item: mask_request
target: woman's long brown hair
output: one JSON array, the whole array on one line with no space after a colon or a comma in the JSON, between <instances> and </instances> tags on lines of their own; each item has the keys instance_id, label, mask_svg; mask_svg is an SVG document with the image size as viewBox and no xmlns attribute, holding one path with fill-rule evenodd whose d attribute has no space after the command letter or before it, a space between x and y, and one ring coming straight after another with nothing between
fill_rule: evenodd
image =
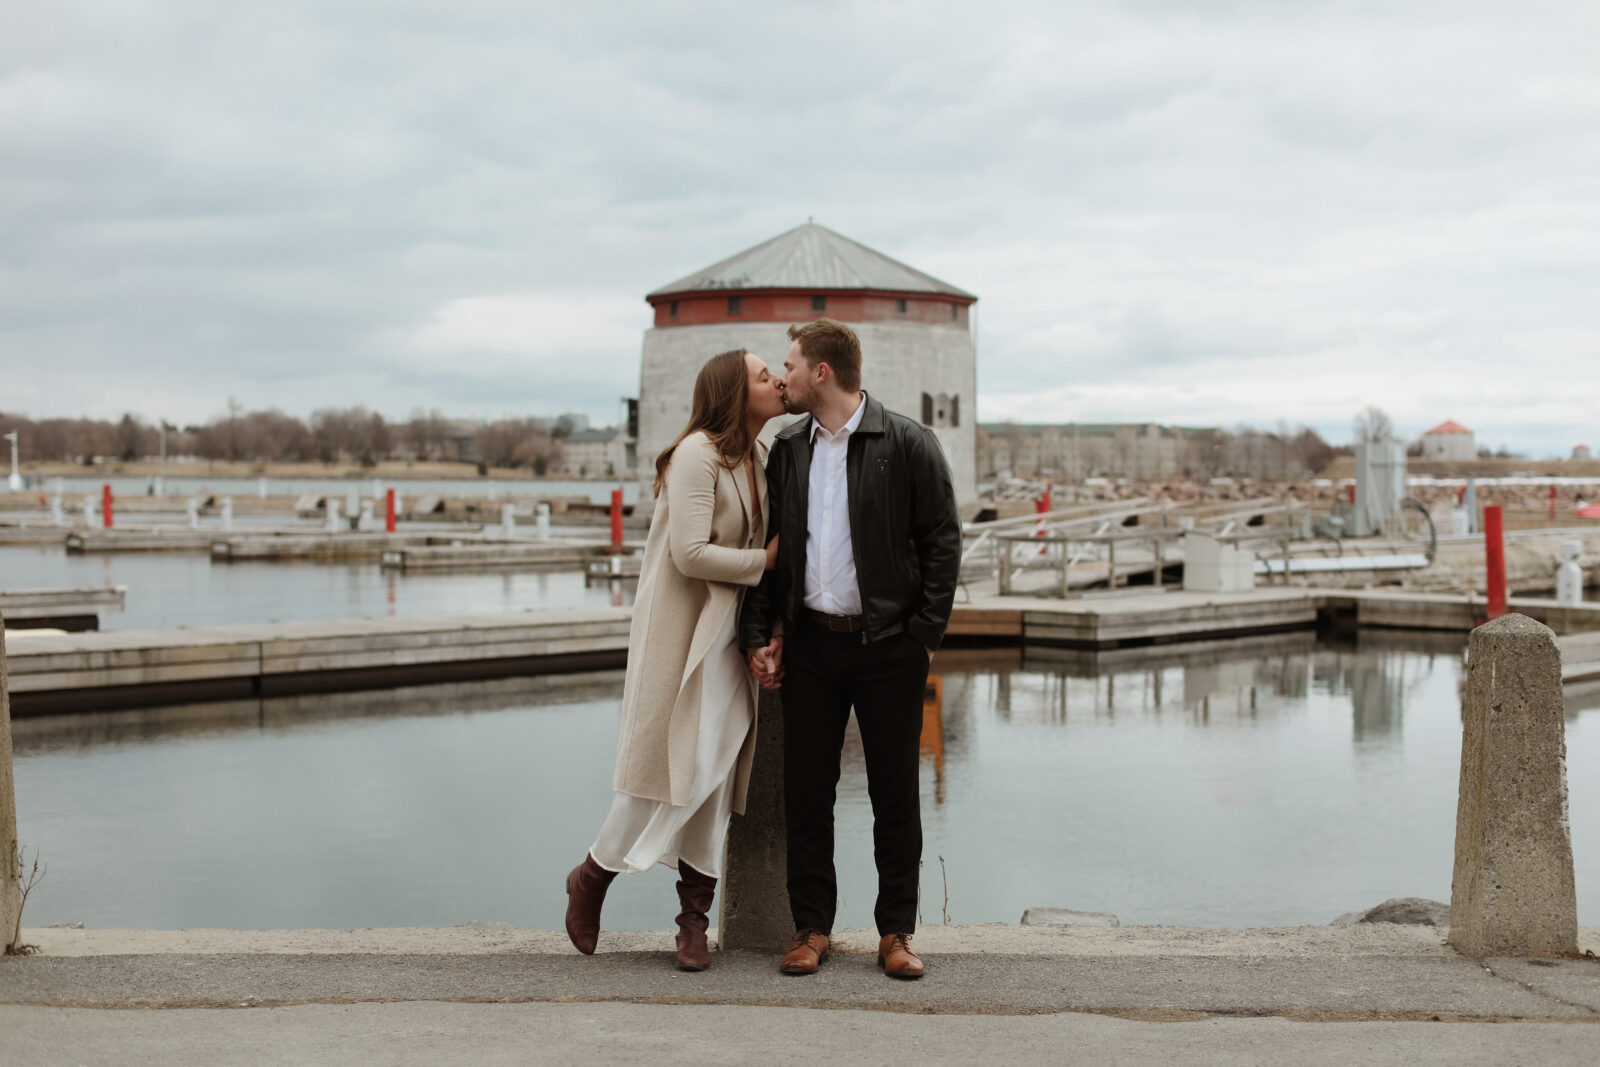
<instances>
[{"instance_id":1,"label":"woman's long brown hair","mask_svg":"<svg viewBox=\"0 0 1600 1067\"><path fill-rule=\"evenodd\" d=\"M657 458L653 495L660 496L673 453L685 437L697 431L704 432L729 469L735 468L749 454L752 444L747 418L748 381L749 373L745 358L747 350L739 349L712 356L700 369L694 385L690 420L684 430Z\"/></svg>"}]
</instances>

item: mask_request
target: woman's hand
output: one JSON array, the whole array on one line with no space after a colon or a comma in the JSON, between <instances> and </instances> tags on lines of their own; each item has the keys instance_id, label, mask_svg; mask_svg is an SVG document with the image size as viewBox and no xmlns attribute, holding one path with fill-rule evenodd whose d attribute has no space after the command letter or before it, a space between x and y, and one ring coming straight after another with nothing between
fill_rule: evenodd
<instances>
[{"instance_id":1,"label":"woman's hand","mask_svg":"<svg viewBox=\"0 0 1600 1067\"><path fill-rule=\"evenodd\" d=\"M765 570L770 571L774 570L776 566L778 553L779 537L776 534L768 543L766 547L766 557Z\"/></svg>"}]
</instances>

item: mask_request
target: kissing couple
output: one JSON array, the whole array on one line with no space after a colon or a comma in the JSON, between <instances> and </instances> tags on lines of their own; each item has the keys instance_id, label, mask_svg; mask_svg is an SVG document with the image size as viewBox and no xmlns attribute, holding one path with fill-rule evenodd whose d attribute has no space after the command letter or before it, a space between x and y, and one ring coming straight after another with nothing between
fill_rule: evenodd
<instances>
[{"instance_id":1,"label":"kissing couple","mask_svg":"<svg viewBox=\"0 0 1600 1067\"><path fill-rule=\"evenodd\" d=\"M791 328L782 378L744 349L713 356L696 376L689 424L656 460L656 499L633 610L612 805L584 861L567 875L566 930L580 953L595 952L606 890L618 874L643 872L660 863L678 870L677 966L698 972L710 965L706 934L731 814L743 812L754 748L757 687L782 691L788 896L796 934L778 967L788 975L814 974L826 959L837 906L833 818L844 733L853 706L859 727L874 819L879 963L892 978L921 978L926 965L913 949L922 843L919 791L919 753L923 695L931 661L948 625L959 568L961 531L949 466L932 431L862 391L860 339L843 323L824 318ZM806 416L778 431L769 454L757 439L768 420L786 413Z\"/></svg>"}]
</instances>

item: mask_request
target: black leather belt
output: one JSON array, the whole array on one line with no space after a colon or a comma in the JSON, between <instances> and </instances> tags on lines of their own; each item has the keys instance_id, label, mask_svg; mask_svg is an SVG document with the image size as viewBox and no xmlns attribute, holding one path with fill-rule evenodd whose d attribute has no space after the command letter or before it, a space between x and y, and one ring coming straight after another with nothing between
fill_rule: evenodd
<instances>
[{"instance_id":1,"label":"black leather belt","mask_svg":"<svg viewBox=\"0 0 1600 1067\"><path fill-rule=\"evenodd\" d=\"M833 615L807 608L807 613L814 622L830 631L850 633L861 632L865 627L864 615Z\"/></svg>"}]
</instances>

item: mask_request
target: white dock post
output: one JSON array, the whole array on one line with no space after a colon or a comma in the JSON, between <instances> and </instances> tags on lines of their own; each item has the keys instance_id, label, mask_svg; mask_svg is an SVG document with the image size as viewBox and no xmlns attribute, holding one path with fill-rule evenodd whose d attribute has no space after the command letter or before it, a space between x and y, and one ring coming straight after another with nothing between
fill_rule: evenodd
<instances>
[{"instance_id":1,"label":"white dock post","mask_svg":"<svg viewBox=\"0 0 1600 1067\"><path fill-rule=\"evenodd\" d=\"M65 521L63 511L62 500L60 495L54 495L50 497L50 505L51 521L53 525L63 525Z\"/></svg>"},{"instance_id":2,"label":"white dock post","mask_svg":"<svg viewBox=\"0 0 1600 1067\"><path fill-rule=\"evenodd\" d=\"M197 497L189 497L186 502L186 516L189 529L198 529L200 524L198 511L199 501Z\"/></svg>"},{"instance_id":3,"label":"white dock post","mask_svg":"<svg viewBox=\"0 0 1600 1067\"><path fill-rule=\"evenodd\" d=\"M266 499L267 495L267 481L265 477L258 478L258 499Z\"/></svg>"},{"instance_id":4,"label":"white dock post","mask_svg":"<svg viewBox=\"0 0 1600 1067\"><path fill-rule=\"evenodd\" d=\"M221 503L221 511L223 530L233 530L233 501L231 497L223 497Z\"/></svg>"},{"instance_id":5,"label":"white dock post","mask_svg":"<svg viewBox=\"0 0 1600 1067\"><path fill-rule=\"evenodd\" d=\"M84 522L87 527L92 528L95 526L96 514L96 506L93 497L89 495L85 495L83 502L83 512Z\"/></svg>"},{"instance_id":6,"label":"white dock post","mask_svg":"<svg viewBox=\"0 0 1600 1067\"><path fill-rule=\"evenodd\" d=\"M514 506L510 503L502 504L502 536L508 540L515 538L515 529Z\"/></svg>"},{"instance_id":7,"label":"white dock post","mask_svg":"<svg viewBox=\"0 0 1600 1067\"><path fill-rule=\"evenodd\" d=\"M353 487L348 490L344 506L344 514L352 520L358 519L360 512L360 497L359 490Z\"/></svg>"},{"instance_id":8,"label":"white dock post","mask_svg":"<svg viewBox=\"0 0 1600 1067\"><path fill-rule=\"evenodd\" d=\"M1582 550L1582 543L1577 541L1565 541L1560 543L1560 553L1563 561L1558 568L1556 579L1556 602L1563 606L1576 606L1582 604L1584 577L1581 565L1577 562Z\"/></svg>"},{"instance_id":9,"label":"white dock post","mask_svg":"<svg viewBox=\"0 0 1600 1067\"><path fill-rule=\"evenodd\" d=\"M550 536L550 523L551 507L549 503L541 502L536 505L536 535L539 539L548 540Z\"/></svg>"},{"instance_id":10,"label":"white dock post","mask_svg":"<svg viewBox=\"0 0 1600 1067\"><path fill-rule=\"evenodd\" d=\"M359 531L366 532L372 529L374 522L374 511L373 502L369 500L362 500L357 527Z\"/></svg>"},{"instance_id":11,"label":"white dock post","mask_svg":"<svg viewBox=\"0 0 1600 1067\"><path fill-rule=\"evenodd\" d=\"M339 499L329 496L326 500L327 521L325 530L330 534L339 532Z\"/></svg>"}]
</instances>

